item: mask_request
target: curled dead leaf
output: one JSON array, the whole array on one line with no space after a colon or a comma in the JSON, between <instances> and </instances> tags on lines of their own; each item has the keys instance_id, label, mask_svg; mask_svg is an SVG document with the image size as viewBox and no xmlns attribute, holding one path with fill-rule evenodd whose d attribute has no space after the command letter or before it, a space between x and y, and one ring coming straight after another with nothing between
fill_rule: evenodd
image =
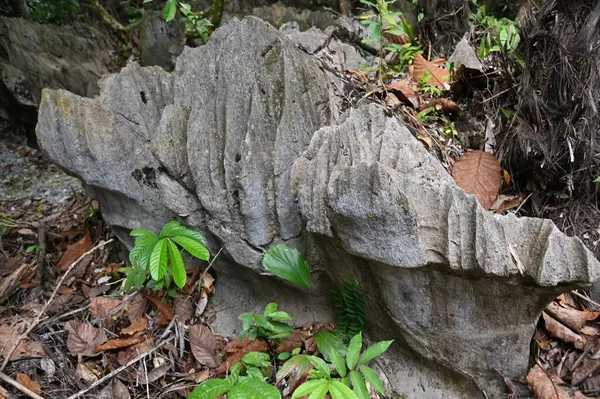
<instances>
[{"instance_id":1,"label":"curled dead leaf","mask_svg":"<svg viewBox=\"0 0 600 399\"><path fill-rule=\"evenodd\" d=\"M94 327L88 323L82 323L75 321L71 321L65 325L65 329L68 331L67 346L70 353L74 355L87 356L96 356L95 348L101 345L107 341L107 338L103 330Z\"/></svg>"},{"instance_id":2,"label":"curled dead leaf","mask_svg":"<svg viewBox=\"0 0 600 399\"><path fill-rule=\"evenodd\" d=\"M457 185L467 193L475 195L484 209L489 210L501 187L501 167L498 161L493 155L482 151L476 150L465 153L454 165L453 176Z\"/></svg>"},{"instance_id":3,"label":"curled dead leaf","mask_svg":"<svg viewBox=\"0 0 600 399\"><path fill-rule=\"evenodd\" d=\"M393 91L397 95L399 100L414 107L418 107L419 102L417 96L415 92L412 88L412 79L408 78L405 79L397 80L385 86L386 91Z\"/></svg>"},{"instance_id":4,"label":"curled dead leaf","mask_svg":"<svg viewBox=\"0 0 600 399\"><path fill-rule=\"evenodd\" d=\"M91 367L85 363L78 363L77 368L76 366L75 374L85 381L89 383L92 383L98 380L98 374L94 371L92 367Z\"/></svg>"},{"instance_id":5,"label":"curled dead leaf","mask_svg":"<svg viewBox=\"0 0 600 399\"><path fill-rule=\"evenodd\" d=\"M421 111L430 107L434 107L438 111L440 111L447 115L456 115L460 112L460 108L457 103L456 103L450 99L446 98L437 98L419 105L418 109Z\"/></svg>"},{"instance_id":6,"label":"curled dead leaf","mask_svg":"<svg viewBox=\"0 0 600 399\"><path fill-rule=\"evenodd\" d=\"M408 44L412 42L410 38L407 34L400 34L398 35L394 34L384 31L383 33L383 37L387 40L393 43L400 45Z\"/></svg>"},{"instance_id":7,"label":"curled dead leaf","mask_svg":"<svg viewBox=\"0 0 600 399\"><path fill-rule=\"evenodd\" d=\"M93 352L98 353L105 351L123 348L138 344L143 339L140 337L132 337L130 338L120 338L108 340L107 342L95 348Z\"/></svg>"},{"instance_id":8,"label":"curled dead leaf","mask_svg":"<svg viewBox=\"0 0 600 399\"><path fill-rule=\"evenodd\" d=\"M579 334L578 334L567 327L553 318L545 312L542 312L544 322L547 330L549 334L561 340L566 343L571 343L578 349L583 350L587 341L587 339Z\"/></svg>"},{"instance_id":9,"label":"curled dead leaf","mask_svg":"<svg viewBox=\"0 0 600 399\"><path fill-rule=\"evenodd\" d=\"M41 392L41 385L31 379L27 374L23 373L17 373L16 376L16 381L18 382L30 390L38 394L38 396Z\"/></svg>"},{"instance_id":10,"label":"curled dead leaf","mask_svg":"<svg viewBox=\"0 0 600 399\"><path fill-rule=\"evenodd\" d=\"M215 335L206 325L192 325L189 330L189 340L193 356L199 363L211 368L217 367L221 363L220 358L216 357L215 353L217 342Z\"/></svg>"},{"instance_id":11,"label":"curled dead leaf","mask_svg":"<svg viewBox=\"0 0 600 399\"><path fill-rule=\"evenodd\" d=\"M170 305L163 302L161 298L156 296L144 294L145 298L149 300L159 311L165 321L168 322L173 319L174 316Z\"/></svg>"},{"instance_id":12,"label":"curled dead leaf","mask_svg":"<svg viewBox=\"0 0 600 399\"><path fill-rule=\"evenodd\" d=\"M594 320L600 317L600 312L581 311L571 308L563 307L553 301L546 308L546 312L563 324L576 332L581 332L586 323L586 322Z\"/></svg>"},{"instance_id":13,"label":"curled dead leaf","mask_svg":"<svg viewBox=\"0 0 600 399\"><path fill-rule=\"evenodd\" d=\"M431 75L431 77L427 83L431 86L446 90L449 89L450 73L445 69L441 67L435 62L431 62L425 59L422 55L417 53L415 55L412 67L410 68L411 74L414 77L415 81L422 81L426 76Z\"/></svg>"},{"instance_id":14,"label":"curled dead leaf","mask_svg":"<svg viewBox=\"0 0 600 399\"><path fill-rule=\"evenodd\" d=\"M121 334L124 335L132 335L139 332L145 331L148 325L148 321L144 316L140 317L128 327L121 330Z\"/></svg>"},{"instance_id":15,"label":"curled dead leaf","mask_svg":"<svg viewBox=\"0 0 600 399\"><path fill-rule=\"evenodd\" d=\"M569 395L564 392L556 385L551 376L546 373L540 366L536 364L532 367L527 376L527 381L530 388L533 392L536 398L541 399L568 399Z\"/></svg>"},{"instance_id":16,"label":"curled dead leaf","mask_svg":"<svg viewBox=\"0 0 600 399\"><path fill-rule=\"evenodd\" d=\"M70 265L85 253L91 249L92 245L92 239L89 230L86 230L84 237L78 241L68 246L64 253L62 255L57 264L56 268L61 272L65 272Z\"/></svg>"}]
</instances>

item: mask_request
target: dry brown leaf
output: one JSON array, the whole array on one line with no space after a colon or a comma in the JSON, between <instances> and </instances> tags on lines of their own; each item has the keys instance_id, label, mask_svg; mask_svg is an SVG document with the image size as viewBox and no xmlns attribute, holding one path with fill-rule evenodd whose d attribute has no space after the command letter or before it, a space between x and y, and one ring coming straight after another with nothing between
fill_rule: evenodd
<instances>
[{"instance_id":1,"label":"dry brown leaf","mask_svg":"<svg viewBox=\"0 0 600 399\"><path fill-rule=\"evenodd\" d=\"M17 373L16 376L16 381L18 382L30 390L38 394L38 396L41 392L41 385L31 379L27 374L23 373Z\"/></svg>"},{"instance_id":2,"label":"dry brown leaf","mask_svg":"<svg viewBox=\"0 0 600 399\"><path fill-rule=\"evenodd\" d=\"M587 321L591 321L600 317L600 312L580 311L575 309L562 307L557 303L553 301L547 306L546 311L548 313L560 322L576 332L581 332Z\"/></svg>"},{"instance_id":3,"label":"dry brown leaf","mask_svg":"<svg viewBox=\"0 0 600 399\"><path fill-rule=\"evenodd\" d=\"M383 33L383 37L387 40L393 43L400 45L408 44L412 42L410 38L407 34L403 34L397 35L384 31Z\"/></svg>"},{"instance_id":4,"label":"dry brown leaf","mask_svg":"<svg viewBox=\"0 0 600 399\"><path fill-rule=\"evenodd\" d=\"M455 102L450 99L446 98L438 98L422 104L418 106L419 111L423 111L423 110L428 108L433 107L438 111L440 111L447 115L457 115L460 111L460 107Z\"/></svg>"},{"instance_id":5,"label":"dry brown leaf","mask_svg":"<svg viewBox=\"0 0 600 399\"><path fill-rule=\"evenodd\" d=\"M478 150L467 152L454 164L453 175L457 185L463 189L466 193L475 195L484 209L489 210L501 187L501 166L495 157L491 154Z\"/></svg>"},{"instance_id":6,"label":"dry brown leaf","mask_svg":"<svg viewBox=\"0 0 600 399\"><path fill-rule=\"evenodd\" d=\"M144 296L157 308L165 320L168 322L173 319L174 316L171 310L171 308L169 304L163 303L160 297L145 294Z\"/></svg>"},{"instance_id":7,"label":"dry brown leaf","mask_svg":"<svg viewBox=\"0 0 600 399\"><path fill-rule=\"evenodd\" d=\"M207 292L208 293L212 293L214 289L214 285L215 279L210 273L205 273L203 277L202 276L202 281L203 291Z\"/></svg>"},{"instance_id":8,"label":"dry brown leaf","mask_svg":"<svg viewBox=\"0 0 600 399\"><path fill-rule=\"evenodd\" d=\"M153 364L154 368L145 374L140 374L140 382L143 384L149 384L156 381L164 376L168 370L168 365L164 358L157 357L153 359Z\"/></svg>"},{"instance_id":9,"label":"dry brown leaf","mask_svg":"<svg viewBox=\"0 0 600 399\"><path fill-rule=\"evenodd\" d=\"M61 272L65 272L70 265L85 253L91 249L92 245L92 239L89 230L87 230L83 238L73 244L69 245L66 250L62 255L57 264L56 268Z\"/></svg>"},{"instance_id":10,"label":"dry brown leaf","mask_svg":"<svg viewBox=\"0 0 600 399\"><path fill-rule=\"evenodd\" d=\"M89 356L96 356L94 349L106 342L107 338L103 330L94 327L88 323L81 323L74 321L72 321L66 324L65 329L69 332L67 342L67 347L70 353L74 355Z\"/></svg>"},{"instance_id":11,"label":"dry brown leaf","mask_svg":"<svg viewBox=\"0 0 600 399\"><path fill-rule=\"evenodd\" d=\"M179 318L177 319L185 322L189 320L194 316L194 303L190 296L181 294L174 299L173 309L175 315Z\"/></svg>"},{"instance_id":12,"label":"dry brown leaf","mask_svg":"<svg viewBox=\"0 0 600 399\"><path fill-rule=\"evenodd\" d=\"M385 86L386 91L393 91L397 94L399 99L408 104L414 107L418 107L418 99L416 94L412 88L412 78L407 78L405 79L397 80Z\"/></svg>"},{"instance_id":13,"label":"dry brown leaf","mask_svg":"<svg viewBox=\"0 0 600 399\"><path fill-rule=\"evenodd\" d=\"M247 336L242 341L235 339L227 344L224 349L227 354L229 354L227 358L220 366L215 369L215 375L223 374L229 370L233 365L241 361L241 360L248 352L265 352L269 351L269 347L266 342L258 340L249 341Z\"/></svg>"},{"instance_id":14,"label":"dry brown leaf","mask_svg":"<svg viewBox=\"0 0 600 399\"><path fill-rule=\"evenodd\" d=\"M76 366L75 374L85 381L89 383L92 383L98 380L98 376L97 374L91 367L84 363L78 363L77 368Z\"/></svg>"},{"instance_id":15,"label":"dry brown leaf","mask_svg":"<svg viewBox=\"0 0 600 399\"><path fill-rule=\"evenodd\" d=\"M19 285L28 281L33 277L35 269L35 264L29 264L26 262L22 262L19 267L14 270L7 276L3 277L0 283L0 303L2 303L8 298L9 298L14 291Z\"/></svg>"},{"instance_id":16,"label":"dry brown leaf","mask_svg":"<svg viewBox=\"0 0 600 399\"><path fill-rule=\"evenodd\" d=\"M550 376L537 364L532 367L527 376L527 383L537 399L567 399L570 397L556 385Z\"/></svg>"},{"instance_id":17,"label":"dry brown leaf","mask_svg":"<svg viewBox=\"0 0 600 399\"><path fill-rule=\"evenodd\" d=\"M148 320L143 316L139 318L128 327L121 330L121 334L124 335L132 335L139 332L145 331L148 325Z\"/></svg>"},{"instance_id":18,"label":"dry brown leaf","mask_svg":"<svg viewBox=\"0 0 600 399\"><path fill-rule=\"evenodd\" d=\"M198 384L208 379L210 375L210 371L207 369L201 371L184 376L183 379L188 381L192 381Z\"/></svg>"},{"instance_id":19,"label":"dry brown leaf","mask_svg":"<svg viewBox=\"0 0 600 399\"><path fill-rule=\"evenodd\" d=\"M578 385L588 378L594 375L600 368L600 360L591 358L587 356L585 356L581 364L573 371L571 385L574 386Z\"/></svg>"},{"instance_id":20,"label":"dry brown leaf","mask_svg":"<svg viewBox=\"0 0 600 399\"><path fill-rule=\"evenodd\" d=\"M306 331L302 330L298 330L293 333L287 337L283 338L281 344L277 347L276 352L281 353L286 352L291 353L294 349L303 347L304 341L311 335Z\"/></svg>"},{"instance_id":21,"label":"dry brown leaf","mask_svg":"<svg viewBox=\"0 0 600 399\"><path fill-rule=\"evenodd\" d=\"M148 302L144 296L137 294L125 307L125 315L131 323L137 320L143 316Z\"/></svg>"},{"instance_id":22,"label":"dry brown leaf","mask_svg":"<svg viewBox=\"0 0 600 399\"><path fill-rule=\"evenodd\" d=\"M210 368L215 368L221 363L220 358L215 356L215 351L217 344L216 338L213 332L205 325L192 325L189 330L189 340L193 356L200 364L205 365Z\"/></svg>"},{"instance_id":23,"label":"dry brown leaf","mask_svg":"<svg viewBox=\"0 0 600 399\"><path fill-rule=\"evenodd\" d=\"M147 338L146 340L119 352L117 356L117 361L121 366L127 364L131 360L142 354L147 352L152 349L153 343L152 338Z\"/></svg>"},{"instance_id":24,"label":"dry brown leaf","mask_svg":"<svg viewBox=\"0 0 600 399\"><path fill-rule=\"evenodd\" d=\"M542 312L543 318L545 323L546 329L551 335L561 340L566 343L571 343L578 349L583 350L588 340L584 337L571 330L553 318L545 312Z\"/></svg>"},{"instance_id":25,"label":"dry brown leaf","mask_svg":"<svg viewBox=\"0 0 600 399\"><path fill-rule=\"evenodd\" d=\"M89 308L91 316L96 319L103 316L108 313L121 304L121 299L105 297L92 297L91 300L90 306Z\"/></svg>"},{"instance_id":26,"label":"dry brown leaf","mask_svg":"<svg viewBox=\"0 0 600 399\"><path fill-rule=\"evenodd\" d=\"M40 342L26 339L24 339L19 344L12 354L9 360L17 360L25 358L35 358L47 356ZM20 325L24 328L19 329L7 324L0 324L0 346L2 349L2 357L6 358L9 352L12 348L20 334L25 330L25 325Z\"/></svg>"},{"instance_id":27,"label":"dry brown leaf","mask_svg":"<svg viewBox=\"0 0 600 399\"><path fill-rule=\"evenodd\" d=\"M506 211L516 208L520 206L523 200L521 196L508 195L500 194L494 201L490 209L490 210L494 211L499 214L501 214Z\"/></svg>"},{"instance_id":28,"label":"dry brown leaf","mask_svg":"<svg viewBox=\"0 0 600 399\"><path fill-rule=\"evenodd\" d=\"M196 317L201 317L206 308L206 307L208 303L208 296L206 291L202 291L200 299L196 307Z\"/></svg>"},{"instance_id":29,"label":"dry brown leaf","mask_svg":"<svg viewBox=\"0 0 600 399\"><path fill-rule=\"evenodd\" d=\"M126 386L117 378L113 378L111 382L101 391L99 395L99 399L131 399L131 397Z\"/></svg>"},{"instance_id":30,"label":"dry brown leaf","mask_svg":"<svg viewBox=\"0 0 600 399\"><path fill-rule=\"evenodd\" d=\"M140 343L142 339L141 337L133 337L129 338L120 338L108 340L107 342L95 348L94 351L95 353L99 353L104 351L118 349L128 347Z\"/></svg>"},{"instance_id":31,"label":"dry brown leaf","mask_svg":"<svg viewBox=\"0 0 600 399\"><path fill-rule=\"evenodd\" d=\"M415 54L414 61L412 67L410 68L411 74L414 78L415 81L420 81L430 73L431 77L428 82L429 85L442 89L449 89L450 74L446 69L442 68L434 62L427 61L421 54Z\"/></svg>"}]
</instances>

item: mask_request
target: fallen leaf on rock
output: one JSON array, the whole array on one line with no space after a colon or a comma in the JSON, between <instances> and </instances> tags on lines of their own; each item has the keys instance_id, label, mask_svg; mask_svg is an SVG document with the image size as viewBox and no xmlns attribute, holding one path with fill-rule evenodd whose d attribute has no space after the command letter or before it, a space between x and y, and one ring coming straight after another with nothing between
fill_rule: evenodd
<instances>
[{"instance_id":1,"label":"fallen leaf on rock","mask_svg":"<svg viewBox=\"0 0 600 399\"><path fill-rule=\"evenodd\" d=\"M201 325L194 325L189 328L189 340L193 356L200 364L205 365L210 368L216 368L221 362L219 358L215 356L215 352L217 344L216 336L207 326L199 324Z\"/></svg>"},{"instance_id":2,"label":"fallen leaf on rock","mask_svg":"<svg viewBox=\"0 0 600 399\"><path fill-rule=\"evenodd\" d=\"M27 374L23 373L17 373L16 376L16 381L18 382L30 390L38 394L42 393L41 392L41 385L31 379Z\"/></svg>"},{"instance_id":3,"label":"fallen leaf on rock","mask_svg":"<svg viewBox=\"0 0 600 399\"><path fill-rule=\"evenodd\" d=\"M477 150L467 152L454 164L453 175L457 185L467 193L475 195L484 209L489 210L501 187L501 166L495 157L491 154Z\"/></svg>"},{"instance_id":4,"label":"fallen leaf on rock","mask_svg":"<svg viewBox=\"0 0 600 399\"><path fill-rule=\"evenodd\" d=\"M121 334L124 335L131 335L135 334L139 332L145 331L148 325L148 320L143 316L139 318L129 326L128 327L121 330Z\"/></svg>"},{"instance_id":5,"label":"fallen leaf on rock","mask_svg":"<svg viewBox=\"0 0 600 399\"><path fill-rule=\"evenodd\" d=\"M75 374L85 381L89 383L92 383L98 380L98 376L93 370L91 367L84 363L78 363L77 368L76 366Z\"/></svg>"},{"instance_id":6,"label":"fallen leaf on rock","mask_svg":"<svg viewBox=\"0 0 600 399\"><path fill-rule=\"evenodd\" d=\"M101 391L99 395L99 399L131 399L131 397L126 386L117 378L113 378L109 384Z\"/></svg>"},{"instance_id":7,"label":"fallen leaf on rock","mask_svg":"<svg viewBox=\"0 0 600 399\"><path fill-rule=\"evenodd\" d=\"M446 69L442 68L434 62L431 62L425 59L422 55L417 53L415 55L413 64L409 70L415 81L422 81L428 74L432 76L427 83L432 86L442 89L449 89L450 74Z\"/></svg>"},{"instance_id":8,"label":"fallen leaf on rock","mask_svg":"<svg viewBox=\"0 0 600 399\"><path fill-rule=\"evenodd\" d=\"M600 312L581 311L571 308L563 307L554 301L553 301L545 309L547 313L563 324L577 332L581 332L582 328L585 326L586 322L594 320L600 317Z\"/></svg>"},{"instance_id":9,"label":"fallen leaf on rock","mask_svg":"<svg viewBox=\"0 0 600 399\"><path fill-rule=\"evenodd\" d=\"M47 356L42 346L41 342L33 340L24 339L19 344L12 354L9 360L17 360L25 358L30 358L45 357ZM2 357L5 358L9 356L9 352L12 348L23 329L18 329L7 324L0 324L0 346L2 349Z\"/></svg>"},{"instance_id":10,"label":"fallen leaf on rock","mask_svg":"<svg viewBox=\"0 0 600 399\"><path fill-rule=\"evenodd\" d=\"M144 296L157 308L163 317L167 322L173 319L174 316L169 305L169 304L164 303L160 297L145 294Z\"/></svg>"},{"instance_id":11,"label":"fallen leaf on rock","mask_svg":"<svg viewBox=\"0 0 600 399\"><path fill-rule=\"evenodd\" d=\"M61 272L65 272L70 265L85 253L91 249L92 245L92 239L89 230L86 230L84 237L79 240L73 244L69 245L64 253L63 253L56 266L57 270Z\"/></svg>"},{"instance_id":12,"label":"fallen leaf on rock","mask_svg":"<svg viewBox=\"0 0 600 399\"><path fill-rule=\"evenodd\" d=\"M568 399L569 395L559 388L553 381L551 376L546 373L540 366L536 364L532 367L527 376L527 383L537 399Z\"/></svg>"},{"instance_id":13,"label":"fallen leaf on rock","mask_svg":"<svg viewBox=\"0 0 600 399\"><path fill-rule=\"evenodd\" d=\"M226 373L233 365L241 361L241 359L249 352L269 352L269 347L266 342L258 340L249 341L247 336L242 341L235 339L227 344L224 349L229 356L227 358L220 366L215 369L215 373L217 375Z\"/></svg>"},{"instance_id":14,"label":"fallen leaf on rock","mask_svg":"<svg viewBox=\"0 0 600 399\"><path fill-rule=\"evenodd\" d=\"M578 349L583 350L586 343L587 343L587 339L573 331L553 318L545 312L542 312L543 318L547 331L553 336L561 340L566 343L571 343Z\"/></svg>"},{"instance_id":15,"label":"fallen leaf on rock","mask_svg":"<svg viewBox=\"0 0 600 399\"><path fill-rule=\"evenodd\" d=\"M99 353L104 351L118 349L128 347L140 343L142 339L141 337L133 337L129 338L120 338L108 340L107 342L95 348L94 351L95 353Z\"/></svg>"},{"instance_id":16,"label":"fallen leaf on rock","mask_svg":"<svg viewBox=\"0 0 600 399\"><path fill-rule=\"evenodd\" d=\"M88 323L82 323L75 321L71 321L65 325L65 329L68 331L67 346L70 353L74 355L87 356L96 356L94 349L107 341L107 338L103 330L94 327Z\"/></svg>"}]
</instances>

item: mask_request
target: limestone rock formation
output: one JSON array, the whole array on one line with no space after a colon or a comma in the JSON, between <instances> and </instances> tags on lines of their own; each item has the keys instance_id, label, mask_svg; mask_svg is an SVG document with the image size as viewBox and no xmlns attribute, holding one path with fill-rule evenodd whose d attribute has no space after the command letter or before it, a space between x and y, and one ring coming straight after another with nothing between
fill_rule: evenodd
<instances>
[{"instance_id":1,"label":"limestone rock formation","mask_svg":"<svg viewBox=\"0 0 600 399\"><path fill-rule=\"evenodd\" d=\"M427 152L400 121L376 105L363 104L339 116L339 82L322 68L316 59L302 51L266 23L251 17L216 30L207 46L184 50L171 74L158 67L140 68L136 63L102 81L100 97L86 99L61 90L44 90L37 133L42 147L55 162L84 181L90 193L100 201L104 217L126 243L128 229L143 227L158 230L166 221L177 218L206 235L213 254L224 248L215 265L220 283L212 305L216 320L213 327L223 334L232 334L238 313L255 310L274 299L299 322L329 318L327 297L331 281L354 276L361 282L369 308L368 323L371 337L397 340L392 352L381 363L391 390L421 398L498 398L503 396L503 376L523 375L527 369L529 345L537 318L546 304L559 292L596 282L600 266L578 239L563 236L550 221L494 215L483 210L474 197L460 190L436 159ZM301 250L311 264L316 278L309 295L259 272L263 250L283 241Z\"/></svg>"},{"instance_id":2,"label":"limestone rock formation","mask_svg":"<svg viewBox=\"0 0 600 399\"><path fill-rule=\"evenodd\" d=\"M108 71L107 64L110 59L109 49L113 46L105 33L94 28L81 25L65 26L44 25L22 19L0 17L0 118L14 121L31 127L32 132L35 125L38 105L40 101L42 88L48 87L56 89L62 88L82 96L92 96L98 93L97 80Z\"/></svg>"}]
</instances>

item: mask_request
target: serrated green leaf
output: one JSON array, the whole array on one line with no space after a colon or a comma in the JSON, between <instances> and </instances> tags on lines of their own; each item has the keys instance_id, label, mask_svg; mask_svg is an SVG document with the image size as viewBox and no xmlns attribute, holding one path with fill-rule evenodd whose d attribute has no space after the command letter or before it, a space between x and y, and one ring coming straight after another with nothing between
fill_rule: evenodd
<instances>
[{"instance_id":1,"label":"serrated green leaf","mask_svg":"<svg viewBox=\"0 0 600 399\"><path fill-rule=\"evenodd\" d=\"M306 287L310 287L310 275L309 266L300 253L295 249L291 248L284 244L279 244L267 251L263 258L263 265L268 271L281 278L294 284Z\"/></svg>"},{"instance_id":2,"label":"serrated green leaf","mask_svg":"<svg viewBox=\"0 0 600 399\"><path fill-rule=\"evenodd\" d=\"M263 314L265 317L269 315L271 313L276 312L278 305L277 303L273 302L269 303L265 306L265 308Z\"/></svg>"},{"instance_id":3,"label":"serrated green leaf","mask_svg":"<svg viewBox=\"0 0 600 399\"><path fill-rule=\"evenodd\" d=\"M362 333L359 333L353 336L348 346L346 356L347 367L351 370L354 369L358 361L361 349L362 349Z\"/></svg>"},{"instance_id":4,"label":"serrated green leaf","mask_svg":"<svg viewBox=\"0 0 600 399\"><path fill-rule=\"evenodd\" d=\"M278 312L269 313L267 316L272 319L274 320L281 321L290 320L292 319L290 315L288 313L281 311L276 311Z\"/></svg>"},{"instance_id":5,"label":"serrated green leaf","mask_svg":"<svg viewBox=\"0 0 600 399\"><path fill-rule=\"evenodd\" d=\"M322 387L326 387L326 393L330 381L323 379L318 379L316 380L311 380L307 381L298 387L294 392L291 399L295 399L309 394L313 392L318 389L322 389Z\"/></svg>"},{"instance_id":6,"label":"serrated green leaf","mask_svg":"<svg viewBox=\"0 0 600 399\"><path fill-rule=\"evenodd\" d=\"M361 355L359 359L359 363L364 364L385 352L393 342L393 339L388 341L382 341L374 344L368 347Z\"/></svg>"},{"instance_id":7,"label":"serrated green leaf","mask_svg":"<svg viewBox=\"0 0 600 399\"><path fill-rule=\"evenodd\" d=\"M213 399L220 395L225 394L229 389L229 383L222 379L215 378L203 382L197 387L193 390L188 399Z\"/></svg>"},{"instance_id":8,"label":"serrated green leaf","mask_svg":"<svg viewBox=\"0 0 600 399\"><path fill-rule=\"evenodd\" d=\"M355 393L348 387L339 381L332 380L329 384L329 391L333 399L358 399Z\"/></svg>"},{"instance_id":9,"label":"serrated green leaf","mask_svg":"<svg viewBox=\"0 0 600 399\"><path fill-rule=\"evenodd\" d=\"M320 332L315 335L314 340L316 345L319 350L323 355L324 359L329 362L333 362L332 353L333 350L336 350L340 355L345 356L347 350L341 338L330 332Z\"/></svg>"},{"instance_id":10,"label":"serrated green leaf","mask_svg":"<svg viewBox=\"0 0 600 399\"><path fill-rule=\"evenodd\" d=\"M176 14L176 1L174 0L168 0L164 7L163 12L163 14L165 21L169 22L174 19L174 18Z\"/></svg>"},{"instance_id":11,"label":"serrated green leaf","mask_svg":"<svg viewBox=\"0 0 600 399\"><path fill-rule=\"evenodd\" d=\"M341 378L345 377L347 373L346 363L344 358L339 352L334 349L333 349L331 353L332 358L332 362L335 366L336 371Z\"/></svg>"},{"instance_id":12,"label":"serrated green leaf","mask_svg":"<svg viewBox=\"0 0 600 399\"><path fill-rule=\"evenodd\" d=\"M183 236L176 236L174 237L170 238L183 248L194 257L204 260L209 260L210 256L208 249L203 245L199 242L189 237Z\"/></svg>"},{"instance_id":13,"label":"serrated green leaf","mask_svg":"<svg viewBox=\"0 0 600 399\"><path fill-rule=\"evenodd\" d=\"M373 369L369 367L364 365L360 365L359 368L360 371L364 377L369 383L373 388L383 395L385 394L383 384L378 376Z\"/></svg>"},{"instance_id":14,"label":"serrated green leaf","mask_svg":"<svg viewBox=\"0 0 600 399\"><path fill-rule=\"evenodd\" d=\"M368 390L365 382L361 374L357 370L352 370L349 374L353 389L356 395L361 399L370 399L371 397Z\"/></svg>"},{"instance_id":15,"label":"serrated green leaf","mask_svg":"<svg viewBox=\"0 0 600 399\"><path fill-rule=\"evenodd\" d=\"M278 389L261 379L241 377L239 381L228 391L227 396L228 399L279 399L282 397Z\"/></svg>"},{"instance_id":16,"label":"serrated green leaf","mask_svg":"<svg viewBox=\"0 0 600 399\"><path fill-rule=\"evenodd\" d=\"M179 288L184 288L187 278L185 265L179 249L171 240L167 239L170 259L172 268L173 279L175 283Z\"/></svg>"},{"instance_id":17,"label":"serrated green leaf","mask_svg":"<svg viewBox=\"0 0 600 399\"><path fill-rule=\"evenodd\" d=\"M165 239L160 239L156 244L151 254L149 262L149 267L152 279L158 281L163 278L163 277L166 272L168 258L167 257L167 243Z\"/></svg>"}]
</instances>

